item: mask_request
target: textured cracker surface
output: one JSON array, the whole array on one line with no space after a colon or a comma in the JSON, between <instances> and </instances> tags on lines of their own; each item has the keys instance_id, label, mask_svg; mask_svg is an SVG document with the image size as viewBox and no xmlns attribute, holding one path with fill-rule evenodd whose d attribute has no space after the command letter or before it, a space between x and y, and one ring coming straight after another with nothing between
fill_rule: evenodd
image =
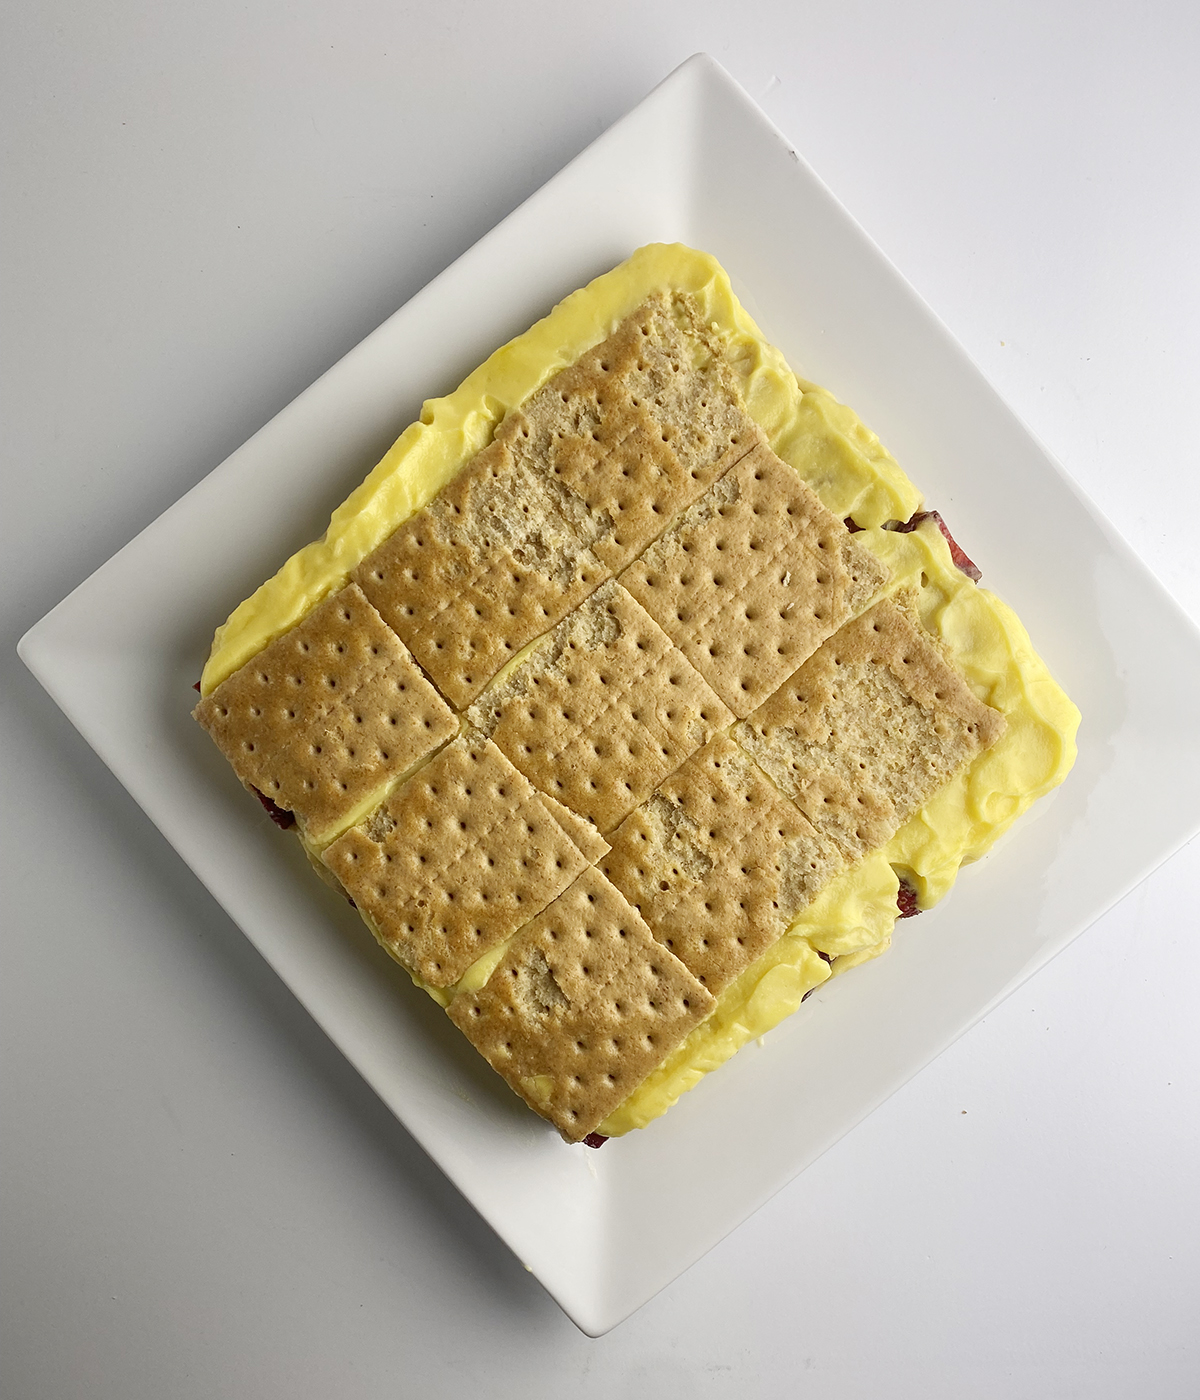
<instances>
[{"instance_id":1,"label":"textured cracker surface","mask_svg":"<svg viewBox=\"0 0 1200 1400\"><path fill-rule=\"evenodd\" d=\"M762 707L734 729L734 737L822 832L852 860L884 844L947 780L1004 732L1004 718L977 698L905 608L885 599L829 639Z\"/></svg>"},{"instance_id":2,"label":"textured cracker surface","mask_svg":"<svg viewBox=\"0 0 1200 1400\"><path fill-rule=\"evenodd\" d=\"M618 583L609 583L564 621L546 641L480 697L468 716L538 787L608 832L711 735L732 722L732 715L657 624Z\"/></svg>"},{"instance_id":3,"label":"textured cracker surface","mask_svg":"<svg viewBox=\"0 0 1200 1400\"><path fill-rule=\"evenodd\" d=\"M579 1141L593 1130L712 1008L714 999L675 957L657 942L637 912L595 868L587 870L541 914L517 934L485 985L476 993L458 995L448 1012L484 1057L531 1106L548 1118L569 1141Z\"/></svg>"},{"instance_id":4,"label":"textured cracker surface","mask_svg":"<svg viewBox=\"0 0 1200 1400\"><path fill-rule=\"evenodd\" d=\"M599 867L641 913L655 935L715 994L722 990L782 934L794 916L844 864L839 853L728 737L720 736L694 755L610 836L612 848Z\"/></svg>"},{"instance_id":5,"label":"textured cracker surface","mask_svg":"<svg viewBox=\"0 0 1200 1400\"><path fill-rule=\"evenodd\" d=\"M522 449L586 503L592 516L606 523L593 548L615 574L655 539L675 516L752 447L764 441L760 430L742 409L729 367L716 349L689 298L660 294L648 300L605 341L557 376L500 426L497 439Z\"/></svg>"},{"instance_id":6,"label":"textured cracker surface","mask_svg":"<svg viewBox=\"0 0 1200 1400\"><path fill-rule=\"evenodd\" d=\"M760 705L821 642L868 605L887 579L886 570L821 503L793 469L760 444L738 462L621 576L621 581L673 639L739 719Z\"/></svg>"},{"instance_id":7,"label":"textured cracker surface","mask_svg":"<svg viewBox=\"0 0 1200 1400\"><path fill-rule=\"evenodd\" d=\"M457 733L458 722L398 639L353 584L319 605L296 627L275 641L202 700L193 713L224 753L240 779L297 816L309 837L316 841L351 815L368 796L410 769Z\"/></svg>"},{"instance_id":8,"label":"textured cracker surface","mask_svg":"<svg viewBox=\"0 0 1200 1400\"><path fill-rule=\"evenodd\" d=\"M589 864L595 865L611 848L594 823L578 815L569 808L544 792L539 792L539 797L557 823L569 837Z\"/></svg>"},{"instance_id":9,"label":"textured cracker surface","mask_svg":"<svg viewBox=\"0 0 1200 1400\"><path fill-rule=\"evenodd\" d=\"M590 551L599 530L582 503L545 472L495 441L357 568L353 576L447 698L458 707L466 704L522 646L548 629L588 595L610 573Z\"/></svg>"},{"instance_id":10,"label":"textured cracker surface","mask_svg":"<svg viewBox=\"0 0 1200 1400\"><path fill-rule=\"evenodd\" d=\"M329 846L323 858L393 955L435 987L452 984L483 953L505 939L558 895L589 864L534 789L493 745L470 734L454 741L390 795L380 809Z\"/></svg>"},{"instance_id":11,"label":"textured cracker surface","mask_svg":"<svg viewBox=\"0 0 1200 1400\"><path fill-rule=\"evenodd\" d=\"M356 569L354 578L453 705L464 707L520 648L549 629L652 540L727 467L763 438L740 406L728 367L715 355L688 299L659 296L621 324L615 334L556 377L500 425L494 442Z\"/></svg>"}]
</instances>

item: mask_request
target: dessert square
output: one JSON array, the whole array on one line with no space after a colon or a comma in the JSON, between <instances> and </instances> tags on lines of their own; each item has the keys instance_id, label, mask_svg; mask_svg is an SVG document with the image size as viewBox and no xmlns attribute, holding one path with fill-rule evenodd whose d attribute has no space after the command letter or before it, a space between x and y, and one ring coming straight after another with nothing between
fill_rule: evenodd
<instances>
[{"instance_id":1,"label":"dessert square","mask_svg":"<svg viewBox=\"0 0 1200 1400\"><path fill-rule=\"evenodd\" d=\"M621 576L620 580L679 646L732 711L741 719L759 706L822 641L869 604L888 578L885 567L855 540L791 468L760 444L742 458Z\"/></svg>"},{"instance_id":2,"label":"dessert square","mask_svg":"<svg viewBox=\"0 0 1200 1400\"><path fill-rule=\"evenodd\" d=\"M835 845L817 832L791 801L783 797L731 739L720 735L692 757L610 835L611 851L599 868L640 912L655 936L714 994L719 993L785 931L794 917L845 864Z\"/></svg>"},{"instance_id":3,"label":"dessert square","mask_svg":"<svg viewBox=\"0 0 1200 1400\"><path fill-rule=\"evenodd\" d=\"M615 581L601 588L481 696L468 713L470 722L489 737L536 786L608 833L695 750L732 721L732 714L643 608Z\"/></svg>"},{"instance_id":4,"label":"dessert square","mask_svg":"<svg viewBox=\"0 0 1200 1400\"><path fill-rule=\"evenodd\" d=\"M232 765L241 781L296 817L307 839L318 846L333 836L369 801L456 734L459 721L359 589L351 584L316 607L300 624L276 640L199 702L194 713Z\"/></svg>"},{"instance_id":5,"label":"dessert square","mask_svg":"<svg viewBox=\"0 0 1200 1400\"><path fill-rule=\"evenodd\" d=\"M201 685L214 693L197 710L248 785L297 813L310 860L351 896L377 939L449 1013L518 1093L571 1141L645 1125L695 1081L793 1008L835 957L834 972L886 948L894 918L944 895L958 870L1069 769L1077 713L1051 682L1012 615L957 571L954 545L920 524L920 495L854 413L796 376L754 328L713 259L682 248L649 248L561 305L442 400L433 400L315 540L238 608L218 634ZM871 532L854 537L803 481L804 473L824 499ZM1006 710L1010 724L978 701L984 694ZM888 582L897 599L870 607ZM310 599L337 594L310 615Z\"/></svg>"},{"instance_id":6,"label":"dessert square","mask_svg":"<svg viewBox=\"0 0 1200 1400\"><path fill-rule=\"evenodd\" d=\"M588 1135L711 1010L714 998L652 934L636 910L596 869L590 868L517 935L480 991L456 996L449 1009L450 1017L516 1092L572 1141Z\"/></svg>"},{"instance_id":7,"label":"dessert square","mask_svg":"<svg viewBox=\"0 0 1200 1400\"><path fill-rule=\"evenodd\" d=\"M537 792L494 745L476 735L466 735L451 743L394 792L366 821L354 827L327 848L322 856L385 948L433 987L453 985L477 958L507 938L564 890L589 863Z\"/></svg>"}]
</instances>

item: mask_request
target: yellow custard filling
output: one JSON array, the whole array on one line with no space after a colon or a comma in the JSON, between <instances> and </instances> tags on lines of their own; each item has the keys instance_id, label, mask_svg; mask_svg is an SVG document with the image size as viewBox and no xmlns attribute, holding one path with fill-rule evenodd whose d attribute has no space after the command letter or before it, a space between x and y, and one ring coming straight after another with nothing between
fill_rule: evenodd
<instances>
[{"instance_id":1,"label":"yellow custard filling","mask_svg":"<svg viewBox=\"0 0 1200 1400\"><path fill-rule=\"evenodd\" d=\"M927 908L947 893L961 864L978 858L1029 805L1064 778L1074 759L1078 711L1049 675L1012 610L957 570L933 521L906 535L882 529L884 522L909 519L922 505L920 494L872 432L825 390L798 378L737 301L724 270L712 257L680 245L649 245L565 300L527 332L497 350L450 395L433 400L332 517L325 536L296 553L219 627L200 685L205 695L342 585L359 562L441 489L489 441L504 415L609 334L656 289L666 287L690 292L739 376L743 401L778 455L794 467L838 517L852 516L864 531L856 537L889 564L893 589L916 589L921 620L942 643L980 698L1006 714L1008 731L902 827L888 844L831 882L772 948L724 991L713 1011L599 1128L612 1137L649 1123L711 1070L794 1011L810 988L886 950L897 914L896 897L901 874ZM445 1007L457 992L481 987L504 953L503 945L488 951L453 988L423 987Z\"/></svg>"}]
</instances>

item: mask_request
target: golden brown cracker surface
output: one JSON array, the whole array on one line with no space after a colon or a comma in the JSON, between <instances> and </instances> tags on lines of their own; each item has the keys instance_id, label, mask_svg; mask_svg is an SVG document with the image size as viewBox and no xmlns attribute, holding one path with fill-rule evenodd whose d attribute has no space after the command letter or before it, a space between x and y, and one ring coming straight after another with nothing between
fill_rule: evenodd
<instances>
[{"instance_id":1,"label":"golden brown cracker surface","mask_svg":"<svg viewBox=\"0 0 1200 1400\"><path fill-rule=\"evenodd\" d=\"M453 705L464 707L520 648L550 628L616 570L621 569L724 469L763 438L741 407L728 369L715 353L687 298L656 297L622 323L616 332L506 417L492 442L423 509L402 526L355 570L354 578Z\"/></svg>"},{"instance_id":2,"label":"golden brown cracker surface","mask_svg":"<svg viewBox=\"0 0 1200 1400\"><path fill-rule=\"evenodd\" d=\"M520 648L555 624L610 574L592 552L598 528L581 502L537 465L516 457L503 443L495 442L472 461L424 508L363 561L353 576L451 702L464 707Z\"/></svg>"},{"instance_id":3,"label":"golden brown cracker surface","mask_svg":"<svg viewBox=\"0 0 1200 1400\"><path fill-rule=\"evenodd\" d=\"M495 746L475 735L466 735L453 742L390 795L378 811L330 845L323 858L393 955L434 987L455 982L479 956L502 941L555 898L589 864L536 791Z\"/></svg>"},{"instance_id":4,"label":"golden brown cracker surface","mask_svg":"<svg viewBox=\"0 0 1200 1400\"><path fill-rule=\"evenodd\" d=\"M497 439L536 461L585 502L594 518L604 523L593 549L615 573L626 565L736 460L763 440L761 431L741 406L733 376L688 295L657 294L621 323L614 334L559 374L500 426Z\"/></svg>"},{"instance_id":5,"label":"golden brown cracker surface","mask_svg":"<svg viewBox=\"0 0 1200 1400\"><path fill-rule=\"evenodd\" d=\"M593 822L580 816L542 790L538 795L557 823L569 837L589 864L593 865L609 851L610 846Z\"/></svg>"},{"instance_id":6,"label":"golden brown cracker surface","mask_svg":"<svg viewBox=\"0 0 1200 1400\"><path fill-rule=\"evenodd\" d=\"M214 739L243 783L259 790L280 807L295 813L307 835L318 843L374 792L401 776L455 734L459 723L396 636L353 584L320 604L296 627L272 643L198 704L194 715Z\"/></svg>"},{"instance_id":7,"label":"golden brown cracker surface","mask_svg":"<svg viewBox=\"0 0 1200 1400\"><path fill-rule=\"evenodd\" d=\"M468 716L537 786L607 832L712 735L732 722L732 715L657 624L617 582L610 582L567 617L548 638L480 697Z\"/></svg>"},{"instance_id":8,"label":"golden brown cracker surface","mask_svg":"<svg viewBox=\"0 0 1200 1400\"><path fill-rule=\"evenodd\" d=\"M844 864L833 843L823 838L729 738L720 735L692 757L610 835L611 851L599 867L638 909L654 933L714 994L723 989L783 933L792 919Z\"/></svg>"},{"instance_id":9,"label":"golden brown cracker surface","mask_svg":"<svg viewBox=\"0 0 1200 1400\"><path fill-rule=\"evenodd\" d=\"M480 991L455 996L448 1013L486 1059L528 1103L554 1124L568 1141L580 1141L612 1111L713 1007L713 997L652 934L635 909L596 869L590 868L517 935Z\"/></svg>"},{"instance_id":10,"label":"golden brown cracker surface","mask_svg":"<svg viewBox=\"0 0 1200 1400\"><path fill-rule=\"evenodd\" d=\"M621 576L621 581L680 647L734 713L743 718L764 701L821 642L867 605L886 580L886 568L858 543L795 473L763 444L741 459Z\"/></svg>"},{"instance_id":11,"label":"golden brown cracker surface","mask_svg":"<svg viewBox=\"0 0 1200 1400\"><path fill-rule=\"evenodd\" d=\"M1006 725L1002 716L979 700L914 618L894 601L885 599L832 636L749 719L735 727L734 736L820 831L834 841L851 861L882 844L966 763L1001 736Z\"/></svg>"}]
</instances>

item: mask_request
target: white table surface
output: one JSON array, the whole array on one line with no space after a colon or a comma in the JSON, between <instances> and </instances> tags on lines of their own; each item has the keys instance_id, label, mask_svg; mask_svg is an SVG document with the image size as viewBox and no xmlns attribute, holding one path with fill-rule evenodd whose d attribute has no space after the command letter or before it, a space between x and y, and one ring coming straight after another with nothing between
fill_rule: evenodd
<instances>
[{"instance_id":1,"label":"white table surface","mask_svg":"<svg viewBox=\"0 0 1200 1400\"><path fill-rule=\"evenodd\" d=\"M13 0L1 42L4 548L0 553L4 1119L1 1392L6 1400L208 1397L791 1397L1193 1397L1200 1392L1200 841L1188 847L686 1275L606 1338L583 1338L460 1198L323 1037L17 661L14 644L28 626L694 50L711 51L774 119L1194 619L1200 620L1200 451L1200 12L1192 1L983 5L852 3L401 4L213 0L204 6Z\"/></svg>"}]
</instances>

